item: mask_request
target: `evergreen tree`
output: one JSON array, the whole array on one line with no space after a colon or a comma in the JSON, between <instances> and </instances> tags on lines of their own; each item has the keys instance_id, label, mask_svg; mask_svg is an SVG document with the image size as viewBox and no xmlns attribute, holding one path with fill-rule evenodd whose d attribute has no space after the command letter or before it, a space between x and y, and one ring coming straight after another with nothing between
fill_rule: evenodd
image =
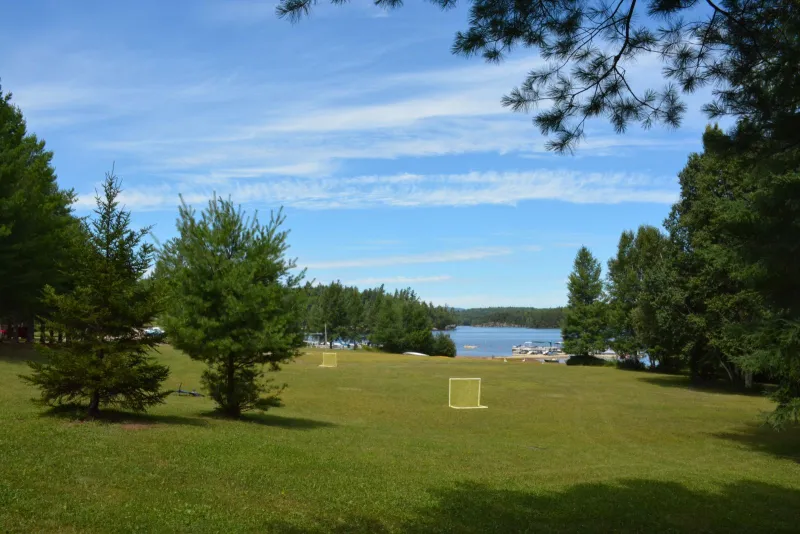
<instances>
[{"instance_id":1,"label":"evergreen tree","mask_svg":"<svg viewBox=\"0 0 800 534\"><path fill-rule=\"evenodd\" d=\"M606 305L603 299L603 286L600 263L585 246L580 248L575 258L573 271L570 275L568 281L568 305L565 311L562 332L565 352L578 356L588 356L607 349L607 314Z\"/></svg>"},{"instance_id":2,"label":"evergreen tree","mask_svg":"<svg viewBox=\"0 0 800 534\"><path fill-rule=\"evenodd\" d=\"M633 313L638 303L641 291L640 285L641 279L636 260L635 241L635 234L630 231L624 231L619 239L617 255L608 261L608 289L609 305L608 312L610 344L619 355L637 357L641 347L640 341L637 337L633 324Z\"/></svg>"},{"instance_id":3,"label":"evergreen tree","mask_svg":"<svg viewBox=\"0 0 800 534\"><path fill-rule=\"evenodd\" d=\"M303 344L302 324L305 316L304 292L298 286L305 272L294 274L295 261L286 258L288 232L280 229L285 220L282 211L271 215L268 225L261 225L256 216L248 218L228 200L213 198L198 220L193 209L183 203L177 225L180 235L166 245L159 264L158 276L168 280L169 296L164 322L169 337L175 347L187 353L191 358L205 362L208 366L203 375L203 384L222 412L236 418L245 410L266 409L279 401L278 395L284 386L274 386L271 380L265 380L263 370L278 371L281 364L291 360Z\"/></svg>"},{"instance_id":4,"label":"evergreen tree","mask_svg":"<svg viewBox=\"0 0 800 534\"><path fill-rule=\"evenodd\" d=\"M40 299L45 285L49 285L60 291L68 289L70 275L74 270L69 263L74 255L67 245L75 240L79 231L78 220L72 216L70 205L75 199L72 190L59 190L52 164L52 153L46 150L44 142L28 132L21 111L11 103L11 93L3 94L0 89L0 322L27 322L32 336L34 315L44 313Z\"/></svg>"},{"instance_id":5,"label":"evergreen tree","mask_svg":"<svg viewBox=\"0 0 800 534\"><path fill-rule=\"evenodd\" d=\"M331 348L336 340L350 340L353 332L353 324L351 314L351 303L348 291L338 280L324 287L320 296L317 307L317 313L315 317L319 324L318 328L327 330L328 340Z\"/></svg>"},{"instance_id":6,"label":"evergreen tree","mask_svg":"<svg viewBox=\"0 0 800 534\"><path fill-rule=\"evenodd\" d=\"M152 262L153 246L143 241L150 229L130 230L130 213L121 209L117 200L120 193L120 183L113 174L108 173L103 186L103 197L98 196L94 220L82 223L85 240L74 244L71 248L76 254L75 286L70 292L60 293L50 286L46 288L44 301L51 311L47 321L66 334L66 342L41 349L47 357L47 363L31 362L32 374L23 378L41 389L41 400L49 405L88 401L88 415L93 418L99 414L101 406L111 405L135 411L145 411L148 407L162 402L168 392L161 389L161 385L168 375L168 368L155 362L149 353L157 341L142 335L142 329L152 321L158 310L158 300L155 287L140 283Z\"/></svg>"},{"instance_id":7,"label":"evergreen tree","mask_svg":"<svg viewBox=\"0 0 800 534\"><path fill-rule=\"evenodd\" d=\"M727 135L718 128L709 128L704 135L704 153L692 155L681 175L681 196L666 224L675 240L681 244L682 264L681 278L686 281L694 338L700 349L693 354L693 371L713 363L722 368L731 381L747 385L753 373L776 379L781 385L773 397L779 404L771 420L777 425L800 421L800 314L800 283L796 274L800 269L798 233L800 229L800 176L797 172L800 153L796 148L769 156L774 140L764 137L758 145L751 145L754 133L748 124L740 124Z\"/></svg>"},{"instance_id":8,"label":"evergreen tree","mask_svg":"<svg viewBox=\"0 0 800 534\"><path fill-rule=\"evenodd\" d=\"M351 341L355 344L363 340L368 333L365 315L365 308L361 293L357 287L350 287L346 289L345 294L349 324L345 338Z\"/></svg>"},{"instance_id":9,"label":"evergreen tree","mask_svg":"<svg viewBox=\"0 0 800 534\"><path fill-rule=\"evenodd\" d=\"M431 354L434 348L434 339L431 322L426 305L421 302L413 290L409 289L395 291L394 295L387 295L382 299L375 326L370 337L371 341L388 352L400 353L410 351Z\"/></svg>"},{"instance_id":10,"label":"evergreen tree","mask_svg":"<svg viewBox=\"0 0 800 534\"><path fill-rule=\"evenodd\" d=\"M637 358L646 353L652 365L658 365L663 370L674 369L681 366L680 350L674 342L681 338L678 332L670 331L674 324L672 310L665 299L677 286L671 263L672 251L668 239L656 227L642 226L635 232L623 232L619 242L617 255L608 262L608 314L610 346L620 354Z\"/></svg>"}]
</instances>

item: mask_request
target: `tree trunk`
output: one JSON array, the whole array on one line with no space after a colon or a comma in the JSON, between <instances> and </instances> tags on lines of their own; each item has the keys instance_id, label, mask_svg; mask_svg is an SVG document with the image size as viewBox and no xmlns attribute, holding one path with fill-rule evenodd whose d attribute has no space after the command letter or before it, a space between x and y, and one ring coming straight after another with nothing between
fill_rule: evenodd
<instances>
[{"instance_id":1,"label":"tree trunk","mask_svg":"<svg viewBox=\"0 0 800 534\"><path fill-rule=\"evenodd\" d=\"M45 325L44 321L40 321L40 325L39 340L40 344L45 344L46 340L45 335Z\"/></svg>"},{"instance_id":2,"label":"tree trunk","mask_svg":"<svg viewBox=\"0 0 800 534\"><path fill-rule=\"evenodd\" d=\"M693 351L690 355L689 359L690 369L690 379L692 383L698 383L701 381L700 378L698 366L697 356Z\"/></svg>"},{"instance_id":3,"label":"tree trunk","mask_svg":"<svg viewBox=\"0 0 800 534\"><path fill-rule=\"evenodd\" d=\"M746 389L752 389L753 387L753 373L750 371L746 372L745 371L744 380L744 385Z\"/></svg>"},{"instance_id":4,"label":"tree trunk","mask_svg":"<svg viewBox=\"0 0 800 534\"><path fill-rule=\"evenodd\" d=\"M60 331L58 333L58 340L57 338L58 343L62 343L63 337L63 333L64 332Z\"/></svg>"},{"instance_id":5,"label":"tree trunk","mask_svg":"<svg viewBox=\"0 0 800 534\"><path fill-rule=\"evenodd\" d=\"M98 390L95 390L92 394L89 407L86 415L90 418L98 417L100 413L99 410L100 395Z\"/></svg>"},{"instance_id":6,"label":"tree trunk","mask_svg":"<svg viewBox=\"0 0 800 534\"><path fill-rule=\"evenodd\" d=\"M227 365L227 397L226 402L227 406L223 407L225 411L229 416L238 418L241 414L240 406L238 400L234 398L236 394L235 379L235 369L232 355L229 355Z\"/></svg>"},{"instance_id":7,"label":"tree trunk","mask_svg":"<svg viewBox=\"0 0 800 534\"><path fill-rule=\"evenodd\" d=\"M19 342L19 324L15 323L14 322L11 328L12 332L12 340L15 344Z\"/></svg>"},{"instance_id":8,"label":"tree trunk","mask_svg":"<svg viewBox=\"0 0 800 534\"><path fill-rule=\"evenodd\" d=\"M49 329L49 332L48 343L51 344L54 342L54 334L52 329Z\"/></svg>"},{"instance_id":9,"label":"tree trunk","mask_svg":"<svg viewBox=\"0 0 800 534\"><path fill-rule=\"evenodd\" d=\"M27 342L31 344L34 342L35 334L35 317L28 322L27 335Z\"/></svg>"},{"instance_id":10,"label":"tree trunk","mask_svg":"<svg viewBox=\"0 0 800 534\"><path fill-rule=\"evenodd\" d=\"M731 383L732 384L736 385L736 380L731 370L728 365L727 366L723 359L719 357L721 365L726 372L728 376Z\"/></svg>"}]
</instances>

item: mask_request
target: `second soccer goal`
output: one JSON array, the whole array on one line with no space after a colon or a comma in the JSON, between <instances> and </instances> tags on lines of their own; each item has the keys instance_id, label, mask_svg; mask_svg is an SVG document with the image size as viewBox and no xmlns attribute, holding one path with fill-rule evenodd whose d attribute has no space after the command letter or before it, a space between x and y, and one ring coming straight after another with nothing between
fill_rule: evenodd
<instances>
[{"instance_id":1,"label":"second soccer goal","mask_svg":"<svg viewBox=\"0 0 800 534\"><path fill-rule=\"evenodd\" d=\"M488 408L480 404L481 396L481 378L449 378L449 407L459 409Z\"/></svg>"},{"instance_id":2,"label":"second soccer goal","mask_svg":"<svg viewBox=\"0 0 800 534\"><path fill-rule=\"evenodd\" d=\"M333 352L322 352L322 363L319 367L337 367L337 354Z\"/></svg>"}]
</instances>

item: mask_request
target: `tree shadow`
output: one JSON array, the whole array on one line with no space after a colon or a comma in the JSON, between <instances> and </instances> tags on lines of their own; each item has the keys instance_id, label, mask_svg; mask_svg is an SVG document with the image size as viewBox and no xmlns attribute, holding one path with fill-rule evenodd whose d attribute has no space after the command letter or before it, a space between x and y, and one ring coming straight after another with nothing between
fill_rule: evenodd
<instances>
[{"instance_id":1,"label":"tree shadow","mask_svg":"<svg viewBox=\"0 0 800 534\"><path fill-rule=\"evenodd\" d=\"M34 344L22 343L4 342L0 344L0 362L17 363L23 364L32 361L37 361L42 362L46 361L46 356L36 350Z\"/></svg>"},{"instance_id":2,"label":"tree shadow","mask_svg":"<svg viewBox=\"0 0 800 534\"><path fill-rule=\"evenodd\" d=\"M205 417L229 421L235 421L272 427L301 430L308 430L320 428L332 427L337 426L333 423L304 418L282 416L273 414L261 413L247 413L243 414L238 418L232 418L218 411L203 412L201 415Z\"/></svg>"},{"instance_id":3,"label":"tree shadow","mask_svg":"<svg viewBox=\"0 0 800 534\"><path fill-rule=\"evenodd\" d=\"M431 504L416 511L410 519L394 522L390 519L355 515L317 521L301 527L284 523L274 524L275 532L314 532L383 533L387 532L424 533L491 533L652 532L772 532L797 532L797 510L800 503L800 491L754 481L738 481L713 492L695 491L678 483L636 479L609 483L578 484L560 492L533 492L499 489L473 482L465 482L429 491Z\"/></svg>"},{"instance_id":4,"label":"tree shadow","mask_svg":"<svg viewBox=\"0 0 800 534\"><path fill-rule=\"evenodd\" d=\"M715 433L714 437L735 442L757 452L765 453L783 459L791 460L800 464L800 427L791 427L779 432L766 425L749 424L733 432Z\"/></svg>"},{"instance_id":5,"label":"tree shadow","mask_svg":"<svg viewBox=\"0 0 800 534\"><path fill-rule=\"evenodd\" d=\"M682 389L693 391L721 394L739 395L760 397L768 393L771 388L770 386L761 384L754 384L754 387L750 389L745 389L721 380L702 382L693 382L689 376L683 375L662 375L657 375L637 377L639 381L663 387Z\"/></svg>"},{"instance_id":6,"label":"tree shadow","mask_svg":"<svg viewBox=\"0 0 800 534\"><path fill-rule=\"evenodd\" d=\"M203 427L209 426L208 421L202 418L171 415L149 414L140 414L112 409L101 409L100 416L90 420L113 425L136 425L143 427L163 424L168 425L181 425ZM49 408L40 414L43 417L57 418L72 422L87 422L86 413L87 407L79 405L68 404Z\"/></svg>"}]
</instances>

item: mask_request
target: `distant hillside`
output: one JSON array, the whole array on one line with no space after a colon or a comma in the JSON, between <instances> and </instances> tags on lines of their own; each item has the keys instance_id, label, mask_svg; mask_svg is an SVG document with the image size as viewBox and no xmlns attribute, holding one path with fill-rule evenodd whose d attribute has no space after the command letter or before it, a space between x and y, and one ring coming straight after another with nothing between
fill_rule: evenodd
<instances>
[{"instance_id":1,"label":"distant hillside","mask_svg":"<svg viewBox=\"0 0 800 534\"><path fill-rule=\"evenodd\" d=\"M496 308L474 308L454 311L459 325L468 326L512 326L534 328L560 328L564 308L494 307Z\"/></svg>"}]
</instances>

